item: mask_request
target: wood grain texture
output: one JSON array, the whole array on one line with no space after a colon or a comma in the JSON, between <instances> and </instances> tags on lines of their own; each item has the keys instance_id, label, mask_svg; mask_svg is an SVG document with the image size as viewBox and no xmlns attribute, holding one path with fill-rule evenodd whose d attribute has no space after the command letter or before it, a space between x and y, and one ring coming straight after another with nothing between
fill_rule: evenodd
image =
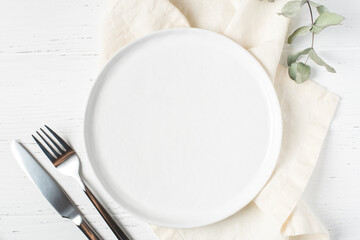
<instances>
[{"instance_id":1,"label":"wood grain texture","mask_svg":"<svg viewBox=\"0 0 360 240\"><path fill-rule=\"evenodd\" d=\"M99 28L101 12L104 2L100 0L64 0L60 1L50 0L0 0L0 197L0 240L39 239L87 239L71 222L61 218L41 195L22 171L13 158L10 151L10 140L20 139L64 187L97 232L106 239L115 239L112 232L74 181L59 174L31 139L31 135L37 129L45 124L49 124L75 148L81 158L85 158L82 131L82 123L87 98L91 87L98 73L98 59L100 40ZM320 56L337 70L338 74L331 74L318 67L314 68L312 79L341 97L341 101L328 135L318 165L305 193L305 199L330 232L331 240L354 240L360 237L360 83L359 79L360 71L358 56L360 52L360 1L319 0L331 9L347 17L341 27L327 29L316 37L315 44ZM147 225L135 219L116 205L109 196L101 196L101 202L110 208L116 221L125 226L134 239L149 240L157 239ZM304 38L296 39L293 46L285 46L285 53L308 46L310 39ZM300 23L309 23L305 10L303 15L293 23L293 29ZM93 190L102 186L93 180L90 173L85 175ZM88 172L89 166L83 164L84 172ZM67 97L63 99L65 92Z\"/></svg>"}]
</instances>

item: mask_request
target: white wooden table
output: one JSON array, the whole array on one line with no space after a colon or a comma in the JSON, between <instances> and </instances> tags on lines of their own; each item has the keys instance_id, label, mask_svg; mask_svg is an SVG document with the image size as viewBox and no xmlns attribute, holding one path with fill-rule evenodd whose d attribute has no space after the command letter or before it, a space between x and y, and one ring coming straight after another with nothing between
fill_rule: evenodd
<instances>
[{"instance_id":1,"label":"white wooden table","mask_svg":"<svg viewBox=\"0 0 360 240\"><path fill-rule=\"evenodd\" d=\"M105 4L100 0L64 0L60 1L48 0L0 0L0 240L33 239L86 239L71 222L61 218L26 177L12 156L9 148L10 140L20 139L48 168L65 187L94 226L107 239L114 239L111 232L96 212L90 203L71 179L62 177L54 171L31 139L31 134L44 124L49 124L67 139L71 139L71 143L83 158L84 148L82 138L82 121L87 97L98 71L98 57L100 50L100 33L101 11ZM323 1L329 8L347 17L342 26L326 30L316 38L316 47L321 55L337 69L337 74L327 73L322 69L316 67L312 79L341 97L341 102L324 145L319 162L304 197L329 231L333 240L351 240L360 239L360 70L358 57L360 53L360 2L347 0L341 1L331 0ZM115 208L113 203L105 197L104 200L118 220L122 222L136 239L157 239L146 224L139 222L121 209ZM298 48L308 46L310 39L304 38L294 44ZM307 11L293 23L308 22ZM288 52L291 46L285 46L284 53Z\"/></svg>"}]
</instances>

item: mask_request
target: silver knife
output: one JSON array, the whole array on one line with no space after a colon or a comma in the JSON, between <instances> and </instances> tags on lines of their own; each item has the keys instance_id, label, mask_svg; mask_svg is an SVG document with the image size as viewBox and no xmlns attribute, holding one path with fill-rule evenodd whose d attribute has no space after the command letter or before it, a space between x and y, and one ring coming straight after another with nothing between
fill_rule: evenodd
<instances>
[{"instance_id":1,"label":"silver knife","mask_svg":"<svg viewBox=\"0 0 360 240\"><path fill-rule=\"evenodd\" d=\"M28 176L41 192L44 196L61 216L65 218L69 219L78 226L87 237L88 239L95 240L102 240L99 236L87 222L80 212L75 206L74 204L60 186L39 163L19 142L13 141L11 144L11 148L14 155L17 161Z\"/></svg>"}]
</instances>

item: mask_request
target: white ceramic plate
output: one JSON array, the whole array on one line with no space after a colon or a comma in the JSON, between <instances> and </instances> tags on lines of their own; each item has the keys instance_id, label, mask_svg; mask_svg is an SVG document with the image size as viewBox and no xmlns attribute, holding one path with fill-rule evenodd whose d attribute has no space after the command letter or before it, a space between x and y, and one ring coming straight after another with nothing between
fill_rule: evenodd
<instances>
[{"instance_id":1,"label":"white ceramic plate","mask_svg":"<svg viewBox=\"0 0 360 240\"><path fill-rule=\"evenodd\" d=\"M85 119L85 142L88 156L97 176L105 188L118 203L135 215L151 223L164 226L184 228L202 226L219 221L237 212L252 200L268 180L276 163L281 143L282 125L280 108L273 86L261 65L245 50L240 46L222 35L199 29L173 29L158 32L147 36L125 47L108 63L99 76L89 97Z\"/></svg>"}]
</instances>

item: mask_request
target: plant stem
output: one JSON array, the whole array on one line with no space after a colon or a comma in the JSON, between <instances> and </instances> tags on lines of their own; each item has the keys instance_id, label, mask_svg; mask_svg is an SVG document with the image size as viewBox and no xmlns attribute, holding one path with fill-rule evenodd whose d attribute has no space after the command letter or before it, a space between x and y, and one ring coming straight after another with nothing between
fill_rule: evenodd
<instances>
[{"instance_id":1,"label":"plant stem","mask_svg":"<svg viewBox=\"0 0 360 240\"><path fill-rule=\"evenodd\" d=\"M312 9L310 4L308 0L306 3L307 3L310 13L311 19L311 29L313 28L314 24L314 19ZM312 31L312 39L311 48L315 47L314 46L314 34ZM308 56L305 62L305 65L309 59L309 56Z\"/></svg>"}]
</instances>

